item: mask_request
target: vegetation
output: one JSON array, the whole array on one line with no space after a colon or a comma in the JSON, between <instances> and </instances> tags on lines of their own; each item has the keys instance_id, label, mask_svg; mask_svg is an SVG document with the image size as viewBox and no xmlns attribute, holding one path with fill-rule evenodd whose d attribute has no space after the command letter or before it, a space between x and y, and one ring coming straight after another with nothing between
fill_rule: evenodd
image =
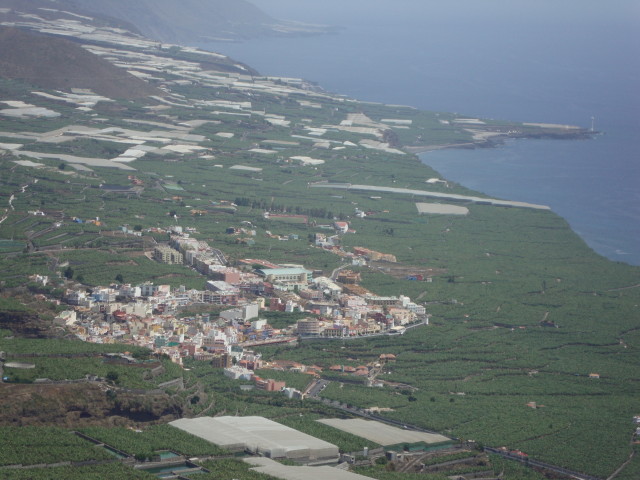
<instances>
[{"instance_id":1,"label":"vegetation","mask_svg":"<svg viewBox=\"0 0 640 480\"><path fill-rule=\"evenodd\" d=\"M70 480L120 480L124 478L131 480L153 480L158 478L155 475L123 465L119 463L113 463L109 464L84 466L60 466L47 468L21 469L3 469L1 472L3 480L49 480L55 478L62 478Z\"/></svg>"},{"instance_id":2,"label":"vegetation","mask_svg":"<svg viewBox=\"0 0 640 480\"><path fill-rule=\"evenodd\" d=\"M99 344L84 342L79 340L57 339L42 339L20 338L12 336L7 330L0 330L0 351L4 351L8 356L12 355L25 354L37 356L67 355L69 356L86 354L87 355L111 353L121 353L128 352L136 356L147 359L150 353L148 349L124 344Z\"/></svg>"},{"instance_id":3,"label":"vegetation","mask_svg":"<svg viewBox=\"0 0 640 480\"><path fill-rule=\"evenodd\" d=\"M57 427L19 427L1 426L0 431L0 466L17 465L51 464L61 462L79 462L91 460L108 460L114 458L106 450L98 448L68 431ZM1 478L8 478L3 475L9 470L2 470Z\"/></svg>"},{"instance_id":4,"label":"vegetation","mask_svg":"<svg viewBox=\"0 0 640 480\"><path fill-rule=\"evenodd\" d=\"M169 450L188 457L202 455L222 455L228 452L207 441L169 425L154 425L142 431L135 431L125 428L113 428L89 427L82 429L82 433L99 440L119 450L126 452L139 459L152 459L158 451Z\"/></svg>"},{"instance_id":5,"label":"vegetation","mask_svg":"<svg viewBox=\"0 0 640 480\"><path fill-rule=\"evenodd\" d=\"M48 379L54 381L83 379L87 376L95 376L106 379L111 383L120 387L144 389L153 389L158 384L173 378L180 374L170 361L164 360L165 366L169 368L169 373L153 378L150 373L151 367L160 365L156 363L147 367L143 365L121 365L108 363L102 358L97 357L91 358L80 358L46 357L18 359L36 365L31 369L25 369L5 368L6 382L17 383L30 383L37 379Z\"/></svg>"},{"instance_id":6,"label":"vegetation","mask_svg":"<svg viewBox=\"0 0 640 480\"><path fill-rule=\"evenodd\" d=\"M433 474L415 473L395 472L390 467L380 466L372 466L370 467L358 467L354 469L355 473L363 475L380 480L444 480L449 478L446 474Z\"/></svg>"},{"instance_id":7,"label":"vegetation","mask_svg":"<svg viewBox=\"0 0 640 480\"><path fill-rule=\"evenodd\" d=\"M455 119L455 115L356 102L331 96L313 97L319 108L300 108L310 98L304 93L243 92L232 88L203 88L190 80L170 87L186 104L171 104L158 113L150 99L101 102L90 113L32 94L30 86L15 80L0 80L4 99L20 100L61 113L61 117L18 119L3 123L0 142L14 143L13 134L47 132L71 125L151 131L156 123L202 121L191 133L204 136L205 156L151 153L129 164L143 187L136 193L106 191L101 185L131 186L130 170L96 167L80 172L58 159L38 159L39 169L16 164L14 155L0 153L0 294L0 321L16 327L16 317L34 312L23 298L41 293L60 299L65 289L79 282L87 290L115 282L140 283L145 281L201 289L206 279L185 266L159 264L148 257L155 244L168 241L167 228L177 224L194 229L192 235L223 250L233 266L249 257L284 263L299 263L327 275L346 262L341 257L313 245L315 233L331 233L333 219L346 219L354 232L339 237L346 252L359 245L396 256L401 271L426 270L433 282L412 281L380 264L360 268L363 286L380 295L406 295L427 306L431 325L408 330L405 335L305 343L293 348L280 346L259 348L266 359L292 360L322 366L331 382L321 395L328 400L361 408L376 406L393 409L383 415L457 437L520 450L542 460L606 478L629 458L638 394L640 335L636 320L640 301L640 269L600 258L554 212L470 204L467 217L417 215L414 195L310 187L318 182L351 183L479 195L458 184L425 186L425 180L440 175L415 157L356 147L362 136L331 129L322 138L342 147L321 150L305 128L338 124L350 114L362 112L378 123L383 118L411 119L411 127L384 134L391 143L405 145L468 142L471 134L439 121ZM361 449L367 442L314 422L317 417L337 415L335 410L320 402L289 400L276 392L246 391L206 363L185 360L186 372L164 359L165 373L151 381L143 368L106 364L99 354L129 351L143 357L149 352L127 345L99 345L59 339L15 338L4 330L0 335L0 348L9 360L34 362L35 370L3 370L14 381L78 379L87 374L101 375L117 386L152 388L162 381L183 376L188 389L175 395L195 415L264 415L337 444L343 452ZM177 449L186 454L215 454L193 439L176 440L175 429L160 425L137 433L124 429L90 430L103 441L143 458L160 449ZM94 157L121 154L123 144L103 139L76 139L55 145L28 138L20 138L26 149ZM331 364L360 365L378 361L381 353L395 353L397 361L384 364L380 388L368 388L356 377L328 372ZM250 101L252 111L285 116L291 127L270 125L263 115L219 115L201 103L216 100ZM146 478L144 472L122 473L122 467L110 465L77 470L86 478ZM228 478L264 478L242 463L225 460L209 464ZM536 478L534 473L495 458L491 463L512 478ZM303 388L309 380L307 375L268 371L264 377L287 380L288 385ZM265 317L274 328L285 328L305 315L269 313ZM66 470L7 472L7 479L48 474L74 479ZM28 457L29 443L7 445L2 452L17 451L9 463ZM309 216L308 222L265 219L264 212ZM296 154L322 159L325 163L312 166L289 161ZM46 455L53 433L43 430L42 441L33 451ZM619 476L633 479L638 468L637 454ZM250 224L256 235L229 234L226 229ZM194 60L192 53L155 50L150 53ZM393 480L399 474L377 467L370 475ZM45 288L28 277L47 274L51 281ZM90 452L83 447L71 461L95 458ZM249 151L257 145L275 150L272 156ZM170 81L183 79L177 72L156 72ZM53 303L40 315L47 320L58 310ZM69 459L52 447L48 459ZM254 171L230 169L236 165L258 168ZM368 214L356 217L355 208Z\"/></svg>"}]
</instances>

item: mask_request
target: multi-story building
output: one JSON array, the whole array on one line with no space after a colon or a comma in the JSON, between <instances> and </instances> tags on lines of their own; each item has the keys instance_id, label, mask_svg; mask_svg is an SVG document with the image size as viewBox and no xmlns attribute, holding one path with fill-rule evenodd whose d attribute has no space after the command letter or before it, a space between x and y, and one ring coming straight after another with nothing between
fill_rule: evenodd
<instances>
[{"instance_id":1,"label":"multi-story building","mask_svg":"<svg viewBox=\"0 0 640 480\"><path fill-rule=\"evenodd\" d=\"M176 250L167 246L159 246L154 249L153 257L156 261L167 264L183 264L183 254Z\"/></svg>"},{"instance_id":2,"label":"multi-story building","mask_svg":"<svg viewBox=\"0 0 640 480\"><path fill-rule=\"evenodd\" d=\"M133 298L137 298L141 296L141 290L139 286L133 286L129 284L123 284L125 285L120 285L118 294L121 296Z\"/></svg>"},{"instance_id":3,"label":"multi-story building","mask_svg":"<svg viewBox=\"0 0 640 480\"><path fill-rule=\"evenodd\" d=\"M104 288L93 291L92 296L93 300L97 302L112 303L116 301L117 292L110 288Z\"/></svg>"},{"instance_id":4,"label":"multi-story building","mask_svg":"<svg viewBox=\"0 0 640 480\"><path fill-rule=\"evenodd\" d=\"M268 391L280 391L286 387L286 382L282 381L278 381L271 379L263 379L255 375L253 378L254 379L256 388L261 390Z\"/></svg>"},{"instance_id":5,"label":"multi-story building","mask_svg":"<svg viewBox=\"0 0 640 480\"><path fill-rule=\"evenodd\" d=\"M275 269L267 268L257 270L257 273L263 277L267 282L271 283L280 288L286 290L293 290L306 287L312 279L312 272L303 268L279 268Z\"/></svg>"},{"instance_id":6,"label":"multi-story building","mask_svg":"<svg viewBox=\"0 0 640 480\"><path fill-rule=\"evenodd\" d=\"M367 304L377 306L397 306L401 304L401 302L399 298L395 296L386 297L378 296L368 295L364 297L367 303Z\"/></svg>"},{"instance_id":7,"label":"multi-story building","mask_svg":"<svg viewBox=\"0 0 640 480\"><path fill-rule=\"evenodd\" d=\"M360 283L361 279L360 273L354 272L350 270L344 270L340 271L337 277L337 281L344 284L356 284Z\"/></svg>"},{"instance_id":8,"label":"multi-story building","mask_svg":"<svg viewBox=\"0 0 640 480\"><path fill-rule=\"evenodd\" d=\"M214 354L210 364L214 368L228 368L233 365L232 360L232 356L226 353L222 354Z\"/></svg>"},{"instance_id":9,"label":"multi-story building","mask_svg":"<svg viewBox=\"0 0 640 480\"><path fill-rule=\"evenodd\" d=\"M321 324L319 320L315 319L302 319L297 322L296 328L298 335L305 336L318 336L321 332Z\"/></svg>"},{"instance_id":10,"label":"multi-story building","mask_svg":"<svg viewBox=\"0 0 640 480\"><path fill-rule=\"evenodd\" d=\"M323 292L319 290L303 289L298 292L299 296L304 299L311 300L321 300L324 296Z\"/></svg>"},{"instance_id":11,"label":"multi-story building","mask_svg":"<svg viewBox=\"0 0 640 480\"><path fill-rule=\"evenodd\" d=\"M395 326L408 324L416 320L416 314L408 310L408 309L396 307L388 308L388 313L393 317Z\"/></svg>"},{"instance_id":12,"label":"multi-story building","mask_svg":"<svg viewBox=\"0 0 640 480\"><path fill-rule=\"evenodd\" d=\"M239 299L240 293L239 289L225 282L217 281L208 281L206 285L206 289L202 294L202 300L206 303L212 303L222 305L236 305Z\"/></svg>"},{"instance_id":13,"label":"multi-story building","mask_svg":"<svg viewBox=\"0 0 640 480\"><path fill-rule=\"evenodd\" d=\"M245 321L250 320L259 316L259 303L252 303L247 305L229 310L225 310L219 314L220 318L230 322L233 321Z\"/></svg>"},{"instance_id":14,"label":"multi-story building","mask_svg":"<svg viewBox=\"0 0 640 480\"><path fill-rule=\"evenodd\" d=\"M312 280L316 285L318 290L319 290L333 298L335 298L342 293L342 287L338 285L329 278L327 277L318 277Z\"/></svg>"},{"instance_id":15,"label":"multi-story building","mask_svg":"<svg viewBox=\"0 0 640 480\"><path fill-rule=\"evenodd\" d=\"M225 267L221 265L214 266L209 266L209 272L210 276L215 280L223 281L232 284L239 284L241 280L241 272L237 269L229 267Z\"/></svg>"}]
</instances>

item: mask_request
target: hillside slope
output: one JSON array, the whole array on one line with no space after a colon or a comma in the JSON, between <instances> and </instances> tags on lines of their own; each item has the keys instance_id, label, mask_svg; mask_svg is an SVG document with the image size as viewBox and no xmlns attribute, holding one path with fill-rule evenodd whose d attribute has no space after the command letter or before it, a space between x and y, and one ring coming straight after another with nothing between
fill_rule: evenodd
<instances>
[{"instance_id":1,"label":"hillside slope","mask_svg":"<svg viewBox=\"0 0 640 480\"><path fill-rule=\"evenodd\" d=\"M33 33L13 28L0 27L0 77L7 79L19 79L38 87L68 91L72 88L89 89L98 94L113 98L127 99L144 97L150 95L162 95L161 91L84 49L77 44L67 40Z\"/></svg>"},{"instance_id":2,"label":"hillside slope","mask_svg":"<svg viewBox=\"0 0 640 480\"><path fill-rule=\"evenodd\" d=\"M141 0L134 2L123 0L111 0L100 2L92 0L74 0L74 4L83 9L124 20L133 24L148 37L168 42L192 42L212 40L232 40L269 35L312 34L324 33L329 29L323 26L298 24L276 20L246 0L185 0L178 2L171 0Z\"/></svg>"}]
</instances>

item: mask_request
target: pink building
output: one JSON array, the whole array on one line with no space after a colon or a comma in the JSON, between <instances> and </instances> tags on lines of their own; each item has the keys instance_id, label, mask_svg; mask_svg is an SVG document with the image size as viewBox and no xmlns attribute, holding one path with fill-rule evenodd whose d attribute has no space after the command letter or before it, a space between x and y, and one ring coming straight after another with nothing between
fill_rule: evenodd
<instances>
[{"instance_id":1,"label":"pink building","mask_svg":"<svg viewBox=\"0 0 640 480\"><path fill-rule=\"evenodd\" d=\"M264 380L258 376L254 376L255 385L257 389L268 391L279 391L286 387L286 383L283 381L277 381L272 379L268 379Z\"/></svg>"}]
</instances>

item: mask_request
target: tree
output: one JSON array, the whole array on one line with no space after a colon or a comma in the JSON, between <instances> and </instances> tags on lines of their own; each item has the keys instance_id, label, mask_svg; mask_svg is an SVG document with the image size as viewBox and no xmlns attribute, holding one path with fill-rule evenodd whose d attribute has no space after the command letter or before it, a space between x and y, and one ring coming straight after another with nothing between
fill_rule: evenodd
<instances>
[{"instance_id":1,"label":"tree","mask_svg":"<svg viewBox=\"0 0 640 480\"><path fill-rule=\"evenodd\" d=\"M115 277L115 281L121 284L125 282L124 281L122 274L118 273Z\"/></svg>"},{"instance_id":2,"label":"tree","mask_svg":"<svg viewBox=\"0 0 640 480\"><path fill-rule=\"evenodd\" d=\"M69 280L73 278L74 272L74 270L69 266L64 270L63 274L65 278Z\"/></svg>"}]
</instances>

